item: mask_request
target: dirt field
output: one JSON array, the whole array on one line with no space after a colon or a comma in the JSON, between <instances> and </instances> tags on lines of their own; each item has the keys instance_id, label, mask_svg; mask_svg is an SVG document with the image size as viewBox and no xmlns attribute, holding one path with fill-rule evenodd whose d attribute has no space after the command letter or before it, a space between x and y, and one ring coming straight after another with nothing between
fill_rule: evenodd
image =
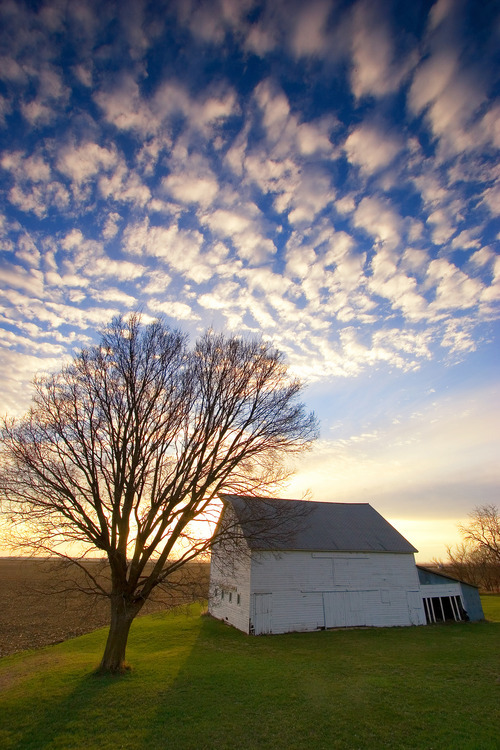
<instances>
[{"instance_id":1,"label":"dirt field","mask_svg":"<svg viewBox=\"0 0 500 750\"><path fill-rule=\"evenodd\" d=\"M108 624L109 606L107 599L93 597L77 591L53 590L67 588L67 583L60 584L61 575L50 561L13 558L0 558L0 657L22 650L38 648L77 636ZM190 582L180 582L172 592L157 592L155 598L146 603L141 614L150 614L205 595L208 589L208 565L193 566ZM100 562L86 562L93 573L99 574ZM81 574L72 577L81 585L85 579Z\"/></svg>"}]
</instances>

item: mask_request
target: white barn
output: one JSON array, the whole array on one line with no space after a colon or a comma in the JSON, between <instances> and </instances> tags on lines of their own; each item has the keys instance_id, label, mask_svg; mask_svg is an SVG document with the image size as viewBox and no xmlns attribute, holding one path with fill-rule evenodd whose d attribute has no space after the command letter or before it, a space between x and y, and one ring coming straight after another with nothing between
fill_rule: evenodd
<instances>
[{"instance_id":1,"label":"white barn","mask_svg":"<svg viewBox=\"0 0 500 750\"><path fill-rule=\"evenodd\" d=\"M426 617L414 555L417 550L376 511L368 504L333 503L255 498L233 495L223 495L224 506L219 523L221 529L230 526L239 532L230 544L215 543L212 551L209 613L249 634L279 633L354 626L405 626L426 624Z\"/></svg>"}]
</instances>

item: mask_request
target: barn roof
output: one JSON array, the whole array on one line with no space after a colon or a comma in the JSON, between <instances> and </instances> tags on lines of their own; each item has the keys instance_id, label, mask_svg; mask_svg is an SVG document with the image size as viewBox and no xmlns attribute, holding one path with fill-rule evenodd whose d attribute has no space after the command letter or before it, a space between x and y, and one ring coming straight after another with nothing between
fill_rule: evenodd
<instances>
[{"instance_id":1,"label":"barn roof","mask_svg":"<svg viewBox=\"0 0 500 750\"><path fill-rule=\"evenodd\" d=\"M417 571L419 576L419 580L421 585L436 583L435 579L438 578L460 583L474 588L479 589L479 586L466 582L454 575L446 573L440 570L436 570L419 564L416 564Z\"/></svg>"},{"instance_id":2,"label":"barn roof","mask_svg":"<svg viewBox=\"0 0 500 750\"><path fill-rule=\"evenodd\" d=\"M252 549L325 551L416 553L416 549L368 503L338 503L262 498L223 494L220 499L233 508L244 536Z\"/></svg>"}]
</instances>

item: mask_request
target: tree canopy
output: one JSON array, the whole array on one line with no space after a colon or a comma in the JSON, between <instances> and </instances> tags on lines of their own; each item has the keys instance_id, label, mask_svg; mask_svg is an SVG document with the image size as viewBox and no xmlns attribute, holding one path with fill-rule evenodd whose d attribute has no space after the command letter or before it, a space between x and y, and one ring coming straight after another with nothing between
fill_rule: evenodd
<instances>
[{"instance_id":1,"label":"tree canopy","mask_svg":"<svg viewBox=\"0 0 500 750\"><path fill-rule=\"evenodd\" d=\"M9 516L29 538L24 541L39 551L64 555L64 545L71 541L88 553L97 551L107 557L110 573L110 588L91 580L95 590L111 599L111 619L109 635L101 666L103 671L120 671L124 664L126 643L131 622L155 587L166 582L174 572L209 548L212 539L192 533L194 520L207 517L219 493L269 494L288 473L283 459L308 447L317 434L317 421L298 400L303 384L289 375L282 355L267 343L206 332L190 350L185 336L159 320L144 326L138 314L116 319L103 331L99 345L81 352L57 374L36 380L32 407L22 420L4 419L1 441L0 497Z\"/></svg>"}]
</instances>

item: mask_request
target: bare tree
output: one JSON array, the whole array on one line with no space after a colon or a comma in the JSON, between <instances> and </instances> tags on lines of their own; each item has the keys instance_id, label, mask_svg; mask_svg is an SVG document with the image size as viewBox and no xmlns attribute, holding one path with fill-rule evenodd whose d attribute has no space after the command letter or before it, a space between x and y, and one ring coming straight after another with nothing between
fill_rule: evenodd
<instances>
[{"instance_id":1,"label":"bare tree","mask_svg":"<svg viewBox=\"0 0 500 750\"><path fill-rule=\"evenodd\" d=\"M445 564L450 571L460 579L477 586L487 591L494 591L500 589L500 511L495 505L477 506L469 516L469 522L458 526L464 541L455 547L447 546L448 559Z\"/></svg>"},{"instance_id":2,"label":"bare tree","mask_svg":"<svg viewBox=\"0 0 500 750\"><path fill-rule=\"evenodd\" d=\"M184 336L158 321L144 327L136 314L127 321L117 317L103 333L100 345L79 353L71 364L52 377L36 380L32 409L20 421L4 420L1 436L2 454L0 494L9 517L25 532L35 549L66 556L64 545L72 542L85 552L103 552L109 564L109 589L88 573L90 588L110 598L110 629L99 670L116 673L124 670L126 645L132 621L157 585L164 585L182 567L208 550L212 540L196 528L195 520L211 520L219 493L269 494L287 474L283 459L308 447L317 434L317 421L297 400L303 385L289 376L281 354L260 340L248 341L207 332L190 351Z\"/></svg>"},{"instance_id":3,"label":"bare tree","mask_svg":"<svg viewBox=\"0 0 500 750\"><path fill-rule=\"evenodd\" d=\"M472 544L476 549L484 551L488 558L491 562L500 565L500 511L495 505L483 505L475 508L469 516L470 521L466 524L460 524L458 528L464 539Z\"/></svg>"}]
</instances>

